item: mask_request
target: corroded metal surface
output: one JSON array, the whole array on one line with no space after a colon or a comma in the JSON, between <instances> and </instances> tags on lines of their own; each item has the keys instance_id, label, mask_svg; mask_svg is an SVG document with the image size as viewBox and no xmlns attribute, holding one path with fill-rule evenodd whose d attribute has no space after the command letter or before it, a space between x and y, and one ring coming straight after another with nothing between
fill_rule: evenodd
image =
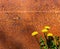
<instances>
[{"instance_id":1,"label":"corroded metal surface","mask_svg":"<svg viewBox=\"0 0 60 49\"><path fill-rule=\"evenodd\" d=\"M43 34L41 32L41 31L45 25L47 25L51 26L51 28L49 32L53 32L53 34L60 36L60 0L0 0L0 49L39 49L39 46L35 40L35 38L31 36L31 33L36 30L37 31L39 32L38 38L40 35L41 33L42 35L43 37Z\"/></svg>"}]
</instances>

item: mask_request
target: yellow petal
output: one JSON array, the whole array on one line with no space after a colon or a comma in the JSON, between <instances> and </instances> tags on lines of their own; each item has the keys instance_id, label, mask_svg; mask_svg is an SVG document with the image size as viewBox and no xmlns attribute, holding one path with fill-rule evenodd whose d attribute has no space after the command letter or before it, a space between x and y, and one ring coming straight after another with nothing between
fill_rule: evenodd
<instances>
[{"instance_id":1,"label":"yellow petal","mask_svg":"<svg viewBox=\"0 0 60 49\"><path fill-rule=\"evenodd\" d=\"M47 29L43 29L42 32L45 33L49 31Z\"/></svg>"},{"instance_id":2,"label":"yellow petal","mask_svg":"<svg viewBox=\"0 0 60 49\"><path fill-rule=\"evenodd\" d=\"M49 26L45 26L45 29L50 29L50 27Z\"/></svg>"},{"instance_id":3,"label":"yellow petal","mask_svg":"<svg viewBox=\"0 0 60 49\"><path fill-rule=\"evenodd\" d=\"M35 30L32 34L32 36L34 36L38 34L37 30L36 32Z\"/></svg>"},{"instance_id":4,"label":"yellow petal","mask_svg":"<svg viewBox=\"0 0 60 49\"><path fill-rule=\"evenodd\" d=\"M53 34L52 33L48 33L47 36L53 36Z\"/></svg>"}]
</instances>

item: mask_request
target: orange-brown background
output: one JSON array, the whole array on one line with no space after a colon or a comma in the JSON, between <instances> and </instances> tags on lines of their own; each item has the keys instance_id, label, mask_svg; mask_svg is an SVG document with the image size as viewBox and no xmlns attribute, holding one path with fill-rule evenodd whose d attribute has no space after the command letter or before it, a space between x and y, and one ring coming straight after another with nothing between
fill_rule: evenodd
<instances>
[{"instance_id":1,"label":"orange-brown background","mask_svg":"<svg viewBox=\"0 0 60 49\"><path fill-rule=\"evenodd\" d=\"M45 27L43 26L48 25L52 28L48 31L51 32L55 35L56 35L60 36L60 0L0 0L0 49L39 49L39 46L34 37L31 36L31 33L34 31L38 31L39 33L38 38L42 35L43 37L43 33L41 33L41 30Z\"/></svg>"}]
</instances>

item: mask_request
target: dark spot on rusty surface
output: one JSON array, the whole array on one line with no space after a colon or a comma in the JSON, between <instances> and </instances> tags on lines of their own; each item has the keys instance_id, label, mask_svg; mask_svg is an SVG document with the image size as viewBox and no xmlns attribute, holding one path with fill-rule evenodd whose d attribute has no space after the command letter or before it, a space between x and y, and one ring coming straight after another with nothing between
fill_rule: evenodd
<instances>
[{"instance_id":1,"label":"dark spot on rusty surface","mask_svg":"<svg viewBox=\"0 0 60 49\"><path fill-rule=\"evenodd\" d=\"M35 0L35 2L38 2L38 0Z\"/></svg>"},{"instance_id":2,"label":"dark spot on rusty surface","mask_svg":"<svg viewBox=\"0 0 60 49\"><path fill-rule=\"evenodd\" d=\"M1 10L5 10L4 7L5 7L4 4L0 4L0 8Z\"/></svg>"},{"instance_id":3,"label":"dark spot on rusty surface","mask_svg":"<svg viewBox=\"0 0 60 49\"><path fill-rule=\"evenodd\" d=\"M26 34L30 34L37 29L32 25L27 25L23 28L22 28L21 32L26 35Z\"/></svg>"},{"instance_id":4,"label":"dark spot on rusty surface","mask_svg":"<svg viewBox=\"0 0 60 49\"><path fill-rule=\"evenodd\" d=\"M23 44L24 43L20 43L13 40L9 40L11 41L8 41L5 47L9 49L24 49L25 48L26 49Z\"/></svg>"},{"instance_id":5,"label":"dark spot on rusty surface","mask_svg":"<svg viewBox=\"0 0 60 49\"><path fill-rule=\"evenodd\" d=\"M0 31L0 40L2 43L6 43L6 39L7 39L4 31Z\"/></svg>"}]
</instances>

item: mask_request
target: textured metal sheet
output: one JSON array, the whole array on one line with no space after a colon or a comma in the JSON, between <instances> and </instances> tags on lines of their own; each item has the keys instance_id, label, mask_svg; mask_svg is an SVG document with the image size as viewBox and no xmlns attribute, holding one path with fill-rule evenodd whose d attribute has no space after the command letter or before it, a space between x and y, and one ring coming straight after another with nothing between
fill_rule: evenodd
<instances>
[{"instance_id":1,"label":"textured metal sheet","mask_svg":"<svg viewBox=\"0 0 60 49\"><path fill-rule=\"evenodd\" d=\"M31 33L34 31L38 31L39 33L38 38L39 38L41 34L43 37L43 33L41 33L41 30L45 27L43 26L48 25L52 28L48 31L51 32L55 35L56 35L60 36L60 0L0 0L0 49L39 49L39 45L38 44L35 40L35 38L31 36Z\"/></svg>"}]
</instances>

